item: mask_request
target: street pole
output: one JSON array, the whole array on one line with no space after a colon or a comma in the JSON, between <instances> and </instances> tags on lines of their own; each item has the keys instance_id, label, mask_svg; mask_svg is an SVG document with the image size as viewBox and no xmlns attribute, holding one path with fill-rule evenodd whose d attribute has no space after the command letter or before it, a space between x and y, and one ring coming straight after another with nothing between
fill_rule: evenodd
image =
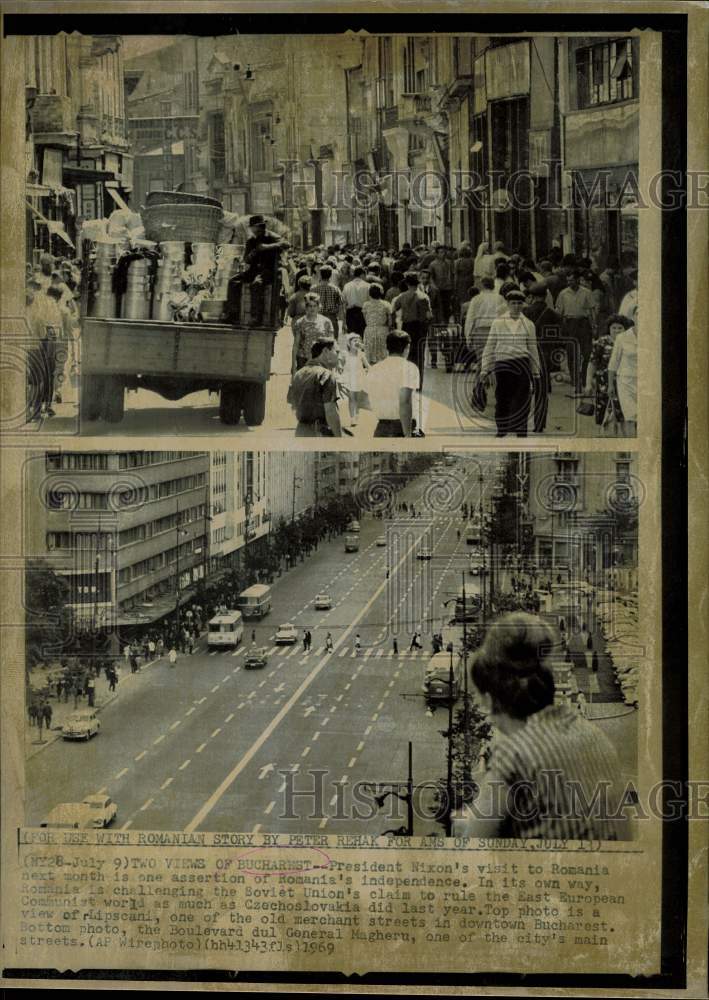
<instances>
[{"instance_id":1,"label":"street pole","mask_svg":"<svg viewBox=\"0 0 709 1000\"><path fill-rule=\"evenodd\" d=\"M453 733L453 689L454 679L453 656L452 648L450 654L449 679L448 721L447 777L446 782L447 800L445 818L445 830L446 836L451 836L452 828L452 787L453 753L452 741Z\"/></svg>"},{"instance_id":2,"label":"street pole","mask_svg":"<svg viewBox=\"0 0 709 1000\"><path fill-rule=\"evenodd\" d=\"M407 836L414 836L414 819L413 796L413 745L410 740L408 743L408 769L407 792L406 802L407 808Z\"/></svg>"}]
</instances>

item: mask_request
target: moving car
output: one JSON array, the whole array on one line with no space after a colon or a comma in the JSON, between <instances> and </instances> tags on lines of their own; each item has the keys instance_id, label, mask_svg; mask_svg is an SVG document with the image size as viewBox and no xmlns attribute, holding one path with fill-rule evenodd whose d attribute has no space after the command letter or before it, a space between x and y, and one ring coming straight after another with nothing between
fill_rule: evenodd
<instances>
[{"instance_id":1,"label":"moving car","mask_svg":"<svg viewBox=\"0 0 709 1000\"><path fill-rule=\"evenodd\" d=\"M297 640L297 628L293 624L287 623L280 626L276 634L275 639L276 644L294 644Z\"/></svg>"},{"instance_id":2,"label":"moving car","mask_svg":"<svg viewBox=\"0 0 709 1000\"><path fill-rule=\"evenodd\" d=\"M117 805L110 797L104 794L94 794L85 797L82 804L90 808L93 819L93 826L100 828L106 827L116 818L117 812Z\"/></svg>"},{"instance_id":3,"label":"moving car","mask_svg":"<svg viewBox=\"0 0 709 1000\"><path fill-rule=\"evenodd\" d=\"M359 535L356 533L348 533L345 537L345 552L355 552L359 551Z\"/></svg>"},{"instance_id":4,"label":"moving car","mask_svg":"<svg viewBox=\"0 0 709 1000\"><path fill-rule=\"evenodd\" d=\"M265 667L268 662L267 650L264 647L253 651L246 656L244 663L244 669L260 669Z\"/></svg>"},{"instance_id":5,"label":"moving car","mask_svg":"<svg viewBox=\"0 0 709 1000\"><path fill-rule=\"evenodd\" d=\"M349 532L360 533L360 525L358 521L353 519L347 526L347 531Z\"/></svg>"},{"instance_id":6,"label":"moving car","mask_svg":"<svg viewBox=\"0 0 709 1000\"><path fill-rule=\"evenodd\" d=\"M421 560L427 560L432 558L431 550L429 546L424 544L420 548L417 553L417 558Z\"/></svg>"},{"instance_id":7,"label":"moving car","mask_svg":"<svg viewBox=\"0 0 709 1000\"><path fill-rule=\"evenodd\" d=\"M327 610L332 608L332 600L329 594L325 593L322 593L315 596L314 606L316 610Z\"/></svg>"},{"instance_id":8,"label":"moving car","mask_svg":"<svg viewBox=\"0 0 709 1000\"><path fill-rule=\"evenodd\" d=\"M72 712L62 727L62 737L65 739L83 739L88 741L92 735L98 734L101 724L94 709L86 708Z\"/></svg>"},{"instance_id":9,"label":"moving car","mask_svg":"<svg viewBox=\"0 0 709 1000\"><path fill-rule=\"evenodd\" d=\"M386 535L379 535L376 540L376 545L379 547L385 547L387 544L387 540Z\"/></svg>"},{"instance_id":10,"label":"moving car","mask_svg":"<svg viewBox=\"0 0 709 1000\"><path fill-rule=\"evenodd\" d=\"M462 656L458 654L453 656L448 652L440 652L433 655L425 667L423 686L426 698L431 701L454 701L458 698L460 691L463 666L462 665Z\"/></svg>"},{"instance_id":11,"label":"moving car","mask_svg":"<svg viewBox=\"0 0 709 1000\"><path fill-rule=\"evenodd\" d=\"M39 825L44 828L61 829L89 829L95 826L93 810L90 806L84 803L61 803L53 808L47 816Z\"/></svg>"}]
</instances>

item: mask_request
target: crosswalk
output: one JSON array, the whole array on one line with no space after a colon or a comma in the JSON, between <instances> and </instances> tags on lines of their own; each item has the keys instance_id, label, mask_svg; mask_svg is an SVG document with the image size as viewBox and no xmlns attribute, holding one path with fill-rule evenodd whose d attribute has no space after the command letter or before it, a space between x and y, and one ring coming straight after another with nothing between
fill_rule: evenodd
<instances>
[{"instance_id":1,"label":"crosswalk","mask_svg":"<svg viewBox=\"0 0 709 1000\"><path fill-rule=\"evenodd\" d=\"M423 659L430 658L433 654L429 649L399 649L397 653L390 647L362 646L358 652L354 645L345 645L336 649L332 653L333 657L346 658L358 658L362 660L375 659ZM301 643L290 647L280 646L273 646L265 650L268 657L275 657L281 660L288 660L298 658L301 664L327 654L326 645L315 646L309 651L304 654ZM220 650L210 655L229 654L233 657L239 657L250 652L248 647L240 646L236 651Z\"/></svg>"}]
</instances>

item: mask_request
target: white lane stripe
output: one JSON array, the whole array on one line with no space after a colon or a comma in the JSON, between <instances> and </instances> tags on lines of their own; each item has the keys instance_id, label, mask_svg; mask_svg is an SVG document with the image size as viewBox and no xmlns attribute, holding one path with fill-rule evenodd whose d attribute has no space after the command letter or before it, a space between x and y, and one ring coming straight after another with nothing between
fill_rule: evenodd
<instances>
[{"instance_id":1,"label":"white lane stripe","mask_svg":"<svg viewBox=\"0 0 709 1000\"><path fill-rule=\"evenodd\" d=\"M194 706L190 708L185 714L187 716L191 715L195 710Z\"/></svg>"},{"instance_id":2,"label":"white lane stripe","mask_svg":"<svg viewBox=\"0 0 709 1000\"><path fill-rule=\"evenodd\" d=\"M205 741L196 748L195 753L201 753L207 745Z\"/></svg>"},{"instance_id":3,"label":"white lane stripe","mask_svg":"<svg viewBox=\"0 0 709 1000\"><path fill-rule=\"evenodd\" d=\"M242 647L231 653L232 657L237 657L241 655L245 652L245 649Z\"/></svg>"},{"instance_id":4,"label":"white lane stripe","mask_svg":"<svg viewBox=\"0 0 709 1000\"><path fill-rule=\"evenodd\" d=\"M384 655L384 651L383 649L379 649L376 654L377 659L378 658L383 656Z\"/></svg>"},{"instance_id":5,"label":"white lane stripe","mask_svg":"<svg viewBox=\"0 0 709 1000\"><path fill-rule=\"evenodd\" d=\"M201 704L200 705L206 701L206 696L203 697L197 701L197 704Z\"/></svg>"},{"instance_id":6,"label":"white lane stripe","mask_svg":"<svg viewBox=\"0 0 709 1000\"><path fill-rule=\"evenodd\" d=\"M304 749L301 755L301 757L305 757L310 751L311 747L309 745L304 748Z\"/></svg>"},{"instance_id":7,"label":"white lane stripe","mask_svg":"<svg viewBox=\"0 0 709 1000\"><path fill-rule=\"evenodd\" d=\"M367 648L364 652L364 658L368 658L369 657L373 654L374 650L370 647L371 648Z\"/></svg>"},{"instance_id":8,"label":"white lane stripe","mask_svg":"<svg viewBox=\"0 0 709 1000\"><path fill-rule=\"evenodd\" d=\"M160 787L161 790L165 790L172 783L173 779L172 777L169 777Z\"/></svg>"},{"instance_id":9,"label":"white lane stripe","mask_svg":"<svg viewBox=\"0 0 709 1000\"><path fill-rule=\"evenodd\" d=\"M132 820L128 820L121 828L121 830L127 830L132 824Z\"/></svg>"},{"instance_id":10,"label":"white lane stripe","mask_svg":"<svg viewBox=\"0 0 709 1000\"><path fill-rule=\"evenodd\" d=\"M153 741L153 745L157 745L165 739L165 734L161 734L157 739Z\"/></svg>"},{"instance_id":11,"label":"white lane stripe","mask_svg":"<svg viewBox=\"0 0 709 1000\"><path fill-rule=\"evenodd\" d=\"M319 731L316 731L311 738L313 742L317 740L318 739L320 734Z\"/></svg>"},{"instance_id":12,"label":"white lane stripe","mask_svg":"<svg viewBox=\"0 0 709 1000\"><path fill-rule=\"evenodd\" d=\"M363 749L365 745L364 741L361 741L356 748L357 752L361 751Z\"/></svg>"},{"instance_id":13,"label":"white lane stripe","mask_svg":"<svg viewBox=\"0 0 709 1000\"><path fill-rule=\"evenodd\" d=\"M250 747L204 803L186 826L184 832L193 833L209 814L217 803L270 737L294 706L300 702L303 695L329 661L329 655L326 655L316 664L307 676ZM361 608L351 623L342 633L339 642L344 644L387 587L388 581L384 580ZM405 562L415 547L414 541L403 554L394 569L398 570Z\"/></svg>"},{"instance_id":14,"label":"white lane stripe","mask_svg":"<svg viewBox=\"0 0 709 1000\"><path fill-rule=\"evenodd\" d=\"M126 774L128 773L128 768L123 768L121 771L114 776L114 780L118 780Z\"/></svg>"},{"instance_id":15,"label":"white lane stripe","mask_svg":"<svg viewBox=\"0 0 709 1000\"><path fill-rule=\"evenodd\" d=\"M234 717L234 713L232 713L224 720L225 724L230 722L235 716Z\"/></svg>"},{"instance_id":16,"label":"white lane stripe","mask_svg":"<svg viewBox=\"0 0 709 1000\"><path fill-rule=\"evenodd\" d=\"M147 810L154 801L154 799L150 798L141 806L139 811L143 811Z\"/></svg>"},{"instance_id":17,"label":"white lane stripe","mask_svg":"<svg viewBox=\"0 0 709 1000\"><path fill-rule=\"evenodd\" d=\"M231 675L228 675L224 677L222 683L223 684L230 680L231 679Z\"/></svg>"},{"instance_id":18,"label":"white lane stripe","mask_svg":"<svg viewBox=\"0 0 709 1000\"><path fill-rule=\"evenodd\" d=\"M180 765L181 766L177 769L181 771L188 767L191 762L191 759L187 759Z\"/></svg>"},{"instance_id":19,"label":"white lane stripe","mask_svg":"<svg viewBox=\"0 0 709 1000\"><path fill-rule=\"evenodd\" d=\"M329 717L327 717L322 721L321 725L324 726L328 724L330 720L329 721Z\"/></svg>"},{"instance_id":20,"label":"white lane stripe","mask_svg":"<svg viewBox=\"0 0 709 1000\"><path fill-rule=\"evenodd\" d=\"M216 728L212 733L210 737L210 738L214 738L221 732L221 728Z\"/></svg>"},{"instance_id":21,"label":"white lane stripe","mask_svg":"<svg viewBox=\"0 0 709 1000\"><path fill-rule=\"evenodd\" d=\"M261 824L256 824L253 828L251 832L253 833L257 833L259 832L261 828Z\"/></svg>"},{"instance_id":22,"label":"white lane stripe","mask_svg":"<svg viewBox=\"0 0 709 1000\"><path fill-rule=\"evenodd\" d=\"M169 727L170 731L174 730L175 729L181 724L181 720L177 720Z\"/></svg>"},{"instance_id":23,"label":"white lane stripe","mask_svg":"<svg viewBox=\"0 0 709 1000\"><path fill-rule=\"evenodd\" d=\"M372 727L371 725L367 727L364 732L364 735L367 736L371 733Z\"/></svg>"},{"instance_id":24,"label":"white lane stripe","mask_svg":"<svg viewBox=\"0 0 709 1000\"><path fill-rule=\"evenodd\" d=\"M356 757L352 757L349 762L347 766L349 767L347 768L352 768L354 765L356 761Z\"/></svg>"},{"instance_id":25,"label":"white lane stripe","mask_svg":"<svg viewBox=\"0 0 709 1000\"><path fill-rule=\"evenodd\" d=\"M147 755L147 750L146 752L145 750L140 753L134 758L135 762L140 760Z\"/></svg>"},{"instance_id":26,"label":"white lane stripe","mask_svg":"<svg viewBox=\"0 0 709 1000\"><path fill-rule=\"evenodd\" d=\"M347 685L346 683L344 690L346 691L350 690L351 686L351 685L349 682Z\"/></svg>"},{"instance_id":27,"label":"white lane stripe","mask_svg":"<svg viewBox=\"0 0 709 1000\"><path fill-rule=\"evenodd\" d=\"M377 707L377 709L378 711L382 709L384 703L381 701Z\"/></svg>"},{"instance_id":28,"label":"white lane stripe","mask_svg":"<svg viewBox=\"0 0 709 1000\"><path fill-rule=\"evenodd\" d=\"M215 693L218 690L219 686L220 685L216 685L211 688L211 693Z\"/></svg>"},{"instance_id":29,"label":"white lane stripe","mask_svg":"<svg viewBox=\"0 0 709 1000\"><path fill-rule=\"evenodd\" d=\"M272 800L269 804L265 809L263 813L267 815L271 813L276 804L276 800Z\"/></svg>"}]
</instances>

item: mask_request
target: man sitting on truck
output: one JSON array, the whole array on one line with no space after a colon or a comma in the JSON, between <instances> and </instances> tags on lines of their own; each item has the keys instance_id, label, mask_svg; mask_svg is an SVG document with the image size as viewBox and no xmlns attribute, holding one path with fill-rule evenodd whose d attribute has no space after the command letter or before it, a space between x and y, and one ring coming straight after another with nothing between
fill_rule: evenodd
<instances>
[{"instance_id":1,"label":"man sitting on truck","mask_svg":"<svg viewBox=\"0 0 709 1000\"><path fill-rule=\"evenodd\" d=\"M249 226L251 233L245 244L244 258L248 268L239 277L239 281L251 283L251 326L258 326L262 325L265 299L265 287L274 285L281 252L289 246L288 242L267 229L263 215L254 215L249 218Z\"/></svg>"}]
</instances>

